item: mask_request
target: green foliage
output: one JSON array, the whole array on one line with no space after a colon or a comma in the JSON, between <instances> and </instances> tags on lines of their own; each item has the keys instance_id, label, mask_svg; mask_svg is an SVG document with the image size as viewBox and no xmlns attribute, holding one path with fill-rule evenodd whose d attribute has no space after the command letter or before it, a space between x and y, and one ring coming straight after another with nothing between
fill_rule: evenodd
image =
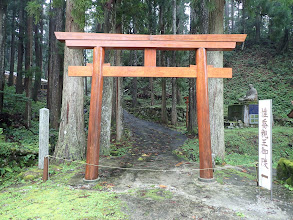
<instances>
[{"instance_id":1,"label":"green foliage","mask_svg":"<svg viewBox=\"0 0 293 220\"><path fill-rule=\"evenodd\" d=\"M293 100L292 79L292 75L291 71L292 65L291 61L293 57L289 50L288 54L281 55L277 55L275 50L273 50L269 47L260 47L254 46L243 51L224 53L224 59L227 65L233 68L233 79L224 79L224 103L226 108L238 101L239 98L245 95L248 88L248 84L253 84L257 90L259 100L264 99L273 99L273 109L274 119L280 119L293 120L288 118L287 115L291 110L291 105L290 100Z\"/></svg>"},{"instance_id":2,"label":"green foliage","mask_svg":"<svg viewBox=\"0 0 293 220\"><path fill-rule=\"evenodd\" d=\"M291 185L285 184L284 183L284 187L291 191L293 191L293 187Z\"/></svg>"},{"instance_id":3,"label":"green foliage","mask_svg":"<svg viewBox=\"0 0 293 220\"><path fill-rule=\"evenodd\" d=\"M23 120L18 115L23 112L25 112L25 104L29 99L23 94L15 94L15 87L11 87L5 86L4 95L4 112L7 112L12 118L8 120L13 120L11 126L5 127L5 129L1 128L0 133L0 176L8 178L14 173L19 172L20 168L30 166L35 163L37 157L38 151L38 132L39 124L38 120L39 114L39 109L45 107L45 103L39 102L32 102L32 114L34 118L31 122L32 127L29 129L25 128L24 123L20 120Z\"/></svg>"},{"instance_id":4,"label":"green foliage","mask_svg":"<svg viewBox=\"0 0 293 220\"><path fill-rule=\"evenodd\" d=\"M62 6L64 3L64 1L62 0L53 0L52 7L56 8L61 7L62 7Z\"/></svg>"},{"instance_id":5,"label":"green foliage","mask_svg":"<svg viewBox=\"0 0 293 220\"><path fill-rule=\"evenodd\" d=\"M174 153L178 156L184 159L186 159L192 161L198 161L199 159L199 146L198 139L187 139L183 145L179 148L172 153Z\"/></svg>"},{"instance_id":6,"label":"green foliage","mask_svg":"<svg viewBox=\"0 0 293 220\"><path fill-rule=\"evenodd\" d=\"M243 129L225 129L225 139L226 155L224 160L216 157L214 162L218 165L222 165L223 163L227 163L233 165L244 165L253 166L258 160L258 128L247 128ZM273 129L273 150L272 148L273 156L273 167L276 167L278 162L281 157L284 157L288 159L293 160L293 156L292 147L293 140L292 138L293 128L274 126ZM187 160L194 161L199 161L199 148L198 139L187 139L185 143L179 148L172 153Z\"/></svg>"},{"instance_id":7,"label":"green foliage","mask_svg":"<svg viewBox=\"0 0 293 220\"><path fill-rule=\"evenodd\" d=\"M244 214L240 212L236 212L236 215L240 217L245 217L245 215Z\"/></svg>"},{"instance_id":8,"label":"green foliage","mask_svg":"<svg viewBox=\"0 0 293 220\"><path fill-rule=\"evenodd\" d=\"M42 1L40 0L31 0L30 2L29 0L25 9L28 13L29 16L34 17L34 23L37 24L40 20L42 15L43 5Z\"/></svg>"},{"instance_id":9,"label":"green foliage","mask_svg":"<svg viewBox=\"0 0 293 220\"><path fill-rule=\"evenodd\" d=\"M225 141L226 151L225 162L234 165L254 163L254 162L258 161L258 128L247 128L245 129L229 129L225 130ZM273 150L272 148L273 156L273 167L276 167L278 162L281 157L284 157L289 159L293 159L293 153L291 148L292 144L292 136L293 128L275 126L273 129Z\"/></svg>"},{"instance_id":10,"label":"green foliage","mask_svg":"<svg viewBox=\"0 0 293 220\"><path fill-rule=\"evenodd\" d=\"M72 0L73 2L72 17L73 15L74 21L74 22L78 24L81 30L83 30L85 26L86 22L88 19L89 15L85 13L87 9L91 8L92 2L91 0Z\"/></svg>"},{"instance_id":11,"label":"green foliage","mask_svg":"<svg viewBox=\"0 0 293 220\"><path fill-rule=\"evenodd\" d=\"M286 182L286 184L287 184L293 187L293 160L289 160L284 158L281 158L278 163L277 170L277 178Z\"/></svg>"}]
</instances>

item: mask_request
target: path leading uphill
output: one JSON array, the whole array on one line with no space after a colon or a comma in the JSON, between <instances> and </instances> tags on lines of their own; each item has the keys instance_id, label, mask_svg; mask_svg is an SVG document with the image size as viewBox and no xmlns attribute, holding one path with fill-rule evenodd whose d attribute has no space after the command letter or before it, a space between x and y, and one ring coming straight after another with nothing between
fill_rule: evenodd
<instances>
[{"instance_id":1,"label":"path leading uphill","mask_svg":"<svg viewBox=\"0 0 293 220\"><path fill-rule=\"evenodd\" d=\"M131 131L134 144L134 146L129 154L120 158L101 158L100 164L111 166L129 168L128 170L100 168L100 182L104 182L111 186L108 190L116 192L119 199L125 202L125 208L123 211L129 215L129 219L137 220L172 219L259 219L281 219L288 220L292 219L293 213L293 197L292 192L279 186L275 185L273 193L273 201L270 200L270 192L266 190L258 188L255 181L237 174L223 172L224 175L222 183L217 182L207 183L198 181L199 172L193 169L198 168L198 164L185 161L175 156L172 151L184 143L186 139L184 135L155 123L142 120L124 112L124 124ZM248 170L244 172L254 172L254 170Z\"/></svg>"}]
</instances>

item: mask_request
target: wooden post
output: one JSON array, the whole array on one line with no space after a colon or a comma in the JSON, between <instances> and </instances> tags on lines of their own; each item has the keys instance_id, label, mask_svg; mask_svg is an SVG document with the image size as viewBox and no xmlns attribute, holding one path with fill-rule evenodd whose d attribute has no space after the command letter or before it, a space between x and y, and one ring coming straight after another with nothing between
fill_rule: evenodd
<instances>
[{"instance_id":1,"label":"wooden post","mask_svg":"<svg viewBox=\"0 0 293 220\"><path fill-rule=\"evenodd\" d=\"M87 152L86 163L94 165L86 165L85 180L94 180L98 178L98 166L92 166L99 164L100 138L101 126L101 117L102 103L103 81L103 72L102 74L104 60L105 52L104 48L100 47L95 47L93 53L93 71L91 89L91 96L90 107L89 122L88 135Z\"/></svg>"},{"instance_id":2,"label":"wooden post","mask_svg":"<svg viewBox=\"0 0 293 220\"><path fill-rule=\"evenodd\" d=\"M197 111L198 126L199 146L200 169L208 169L206 170L200 170L200 179L213 179L212 161L211 142L209 112L208 84L207 60L206 49L204 48L199 48L196 52L197 77L196 83Z\"/></svg>"},{"instance_id":3,"label":"wooden post","mask_svg":"<svg viewBox=\"0 0 293 220\"><path fill-rule=\"evenodd\" d=\"M156 67L156 49L145 48L144 53L144 66L147 67Z\"/></svg>"},{"instance_id":4,"label":"wooden post","mask_svg":"<svg viewBox=\"0 0 293 220\"><path fill-rule=\"evenodd\" d=\"M44 160L43 165L44 165L43 170L43 182L46 182L48 179L49 175L49 171L48 168L49 170L49 165L48 156L47 156L43 158L45 159Z\"/></svg>"}]
</instances>

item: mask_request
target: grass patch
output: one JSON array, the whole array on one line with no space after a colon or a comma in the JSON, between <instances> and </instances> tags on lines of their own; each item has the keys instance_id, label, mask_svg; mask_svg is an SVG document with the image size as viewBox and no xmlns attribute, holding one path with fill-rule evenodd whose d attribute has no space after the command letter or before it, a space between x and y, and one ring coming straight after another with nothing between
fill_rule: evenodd
<instances>
[{"instance_id":1,"label":"grass patch","mask_svg":"<svg viewBox=\"0 0 293 220\"><path fill-rule=\"evenodd\" d=\"M193 161L199 161L199 144L198 139L192 139L188 138L184 143L182 146L172 152L177 155L177 156L186 160Z\"/></svg>"},{"instance_id":2,"label":"grass patch","mask_svg":"<svg viewBox=\"0 0 293 220\"><path fill-rule=\"evenodd\" d=\"M173 197L172 193L166 190L162 189L151 189L149 190L141 190L136 192L137 195L143 198L147 198L158 201L162 200L171 199Z\"/></svg>"},{"instance_id":3,"label":"grass patch","mask_svg":"<svg viewBox=\"0 0 293 220\"><path fill-rule=\"evenodd\" d=\"M120 211L126 206L118 198L117 194L111 192L88 190L75 189L69 185L73 177L83 171L84 165L73 163L65 163L57 166L50 163L49 171L50 173L50 178L46 183L42 183L42 177L40 176L30 179L25 179L24 177L30 174L38 168L26 168L21 170L22 172L17 176L12 177L4 182L5 184L0 187L0 219L128 219L127 215Z\"/></svg>"},{"instance_id":4,"label":"grass patch","mask_svg":"<svg viewBox=\"0 0 293 220\"><path fill-rule=\"evenodd\" d=\"M237 176L243 179L245 179L252 180L252 181L257 179L256 174L249 173L240 171L241 170L231 169L225 169L221 170L215 170L214 172L214 176L217 181L218 182L222 184L224 183L224 179L228 179L234 176Z\"/></svg>"},{"instance_id":5,"label":"grass patch","mask_svg":"<svg viewBox=\"0 0 293 220\"><path fill-rule=\"evenodd\" d=\"M225 141L226 153L224 161L219 161L218 165L219 164L225 163L233 165L243 165L250 164L250 166L254 166L253 163L258 161L258 128L245 128L243 129L225 129ZM280 158L285 158L293 160L293 152L292 148L293 142L293 128L289 127L273 126L273 146L272 150L273 154L273 166L275 169ZM173 152L173 153L182 158L191 161L199 161L199 146L198 139L187 139L183 145ZM215 162L217 163L217 157Z\"/></svg>"},{"instance_id":6,"label":"grass patch","mask_svg":"<svg viewBox=\"0 0 293 220\"><path fill-rule=\"evenodd\" d=\"M246 128L244 129L229 129L225 130L225 141L226 151L225 162L232 165L239 165L252 163L258 161L258 128ZM293 153L292 149L293 139L293 128L288 127L274 126L272 131L273 135L272 142L273 142L272 149L272 154L273 166L275 169L279 160L282 157L293 160Z\"/></svg>"},{"instance_id":7,"label":"grass patch","mask_svg":"<svg viewBox=\"0 0 293 220\"><path fill-rule=\"evenodd\" d=\"M116 194L114 193L95 191L89 191L74 189L70 187L52 183L52 181L49 181L44 184L32 185L16 188L11 188L1 192L0 199L0 206L1 208L0 213L1 219L127 219L127 217L121 210L123 206L122 202L118 199Z\"/></svg>"}]
</instances>

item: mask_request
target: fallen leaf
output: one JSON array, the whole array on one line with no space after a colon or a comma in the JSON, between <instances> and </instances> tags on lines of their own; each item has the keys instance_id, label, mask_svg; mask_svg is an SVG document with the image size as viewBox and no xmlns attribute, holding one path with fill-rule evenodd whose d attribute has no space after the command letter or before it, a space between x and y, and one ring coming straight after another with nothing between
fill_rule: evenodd
<instances>
[{"instance_id":1,"label":"fallen leaf","mask_svg":"<svg viewBox=\"0 0 293 220\"><path fill-rule=\"evenodd\" d=\"M167 188L167 186L163 185L159 185L160 188Z\"/></svg>"},{"instance_id":2,"label":"fallen leaf","mask_svg":"<svg viewBox=\"0 0 293 220\"><path fill-rule=\"evenodd\" d=\"M106 184L108 185L105 187L110 188L114 187L114 184Z\"/></svg>"},{"instance_id":3,"label":"fallen leaf","mask_svg":"<svg viewBox=\"0 0 293 220\"><path fill-rule=\"evenodd\" d=\"M178 163L175 165L177 167L182 165L184 163L182 162Z\"/></svg>"}]
</instances>

